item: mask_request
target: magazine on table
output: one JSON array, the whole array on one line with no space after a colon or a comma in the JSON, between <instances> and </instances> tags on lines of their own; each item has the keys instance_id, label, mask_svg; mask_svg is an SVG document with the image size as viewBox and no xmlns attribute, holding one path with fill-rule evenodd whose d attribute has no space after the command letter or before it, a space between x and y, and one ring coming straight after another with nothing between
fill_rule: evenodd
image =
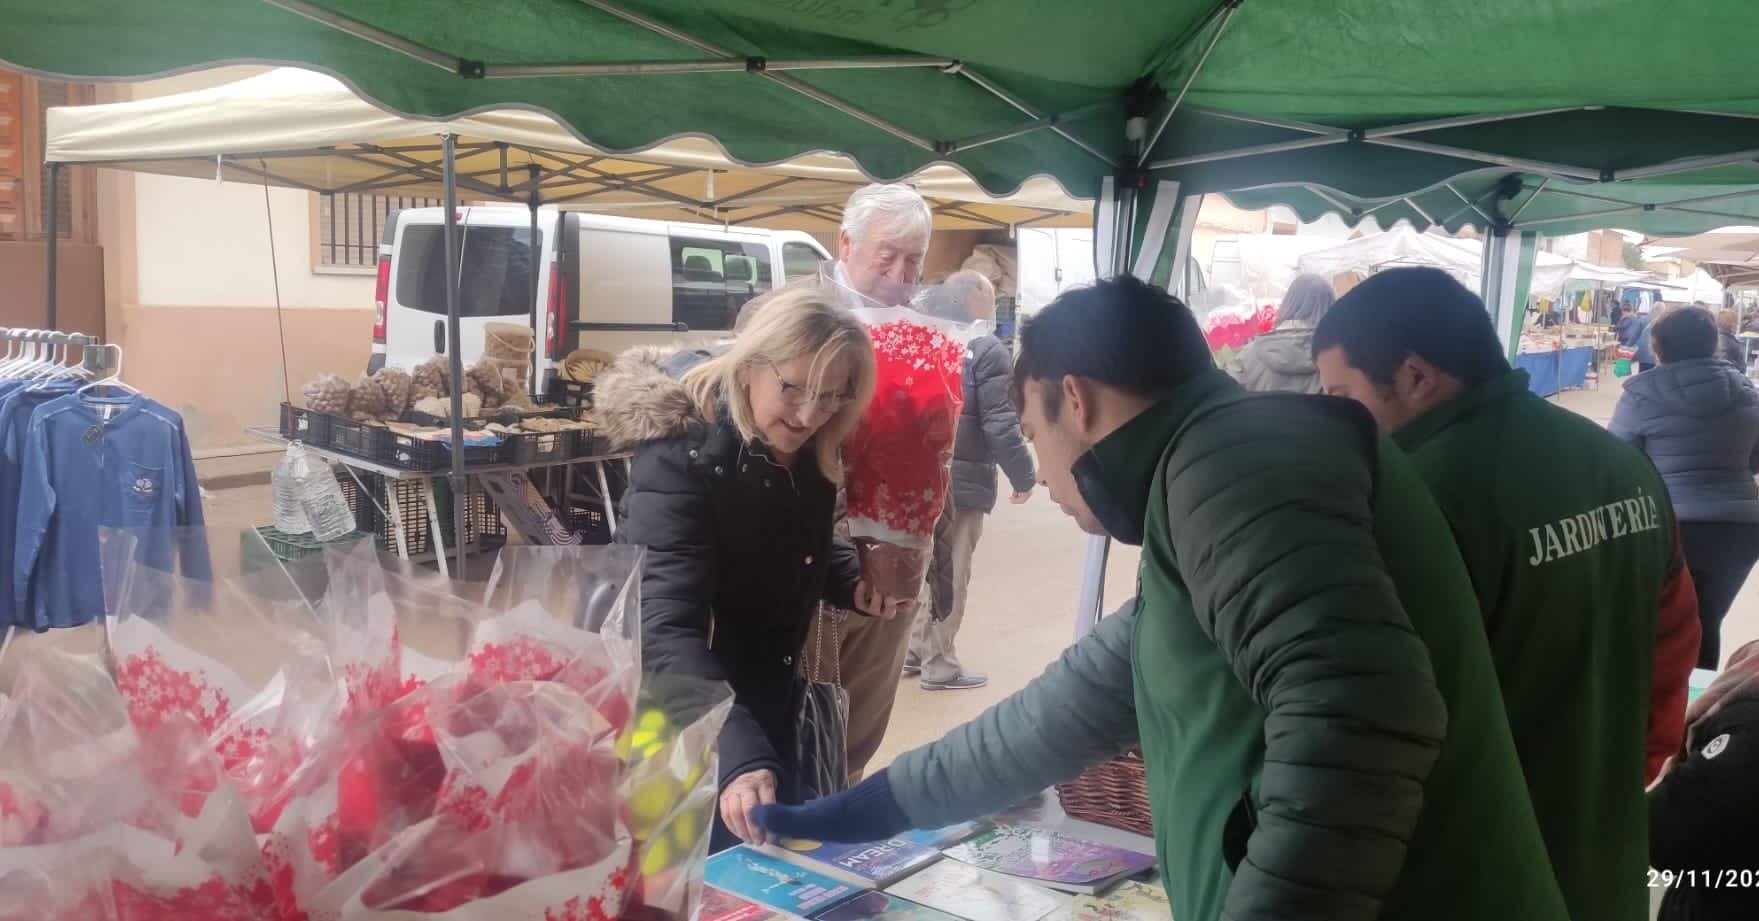
<instances>
[{"instance_id":1,"label":"magazine on table","mask_svg":"<svg viewBox=\"0 0 1759 921\"><path fill-rule=\"evenodd\" d=\"M884 887L940 859L941 851L916 844L900 836L881 841L852 844L831 843L802 839L783 839L777 844L764 847L763 852L859 887Z\"/></svg>"},{"instance_id":2,"label":"magazine on table","mask_svg":"<svg viewBox=\"0 0 1759 921\"><path fill-rule=\"evenodd\" d=\"M703 886L697 921L798 921L798 916L754 902L729 892L710 886Z\"/></svg>"},{"instance_id":3,"label":"magazine on table","mask_svg":"<svg viewBox=\"0 0 1759 921\"><path fill-rule=\"evenodd\" d=\"M952 860L942 860L884 890L889 894L972 921L1036 921L1065 906L1071 897L1016 878L1005 876Z\"/></svg>"},{"instance_id":4,"label":"magazine on table","mask_svg":"<svg viewBox=\"0 0 1759 921\"><path fill-rule=\"evenodd\" d=\"M977 821L967 821L935 829L923 829L906 831L897 836L912 843L929 849L940 850L960 843L969 838L984 827L984 823Z\"/></svg>"},{"instance_id":5,"label":"magazine on table","mask_svg":"<svg viewBox=\"0 0 1759 921\"><path fill-rule=\"evenodd\" d=\"M980 823L974 821L959 823L941 828L906 831L886 840L851 844L787 838L763 848L764 852L828 876L863 887L884 887L940 859L943 849L967 839L981 827Z\"/></svg>"},{"instance_id":6,"label":"magazine on table","mask_svg":"<svg viewBox=\"0 0 1759 921\"><path fill-rule=\"evenodd\" d=\"M1049 917L1046 921L1165 921L1172 915L1167 892L1161 886L1127 880L1103 895L1083 895L1077 897L1065 907Z\"/></svg>"},{"instance_id":7,"label":"magazine on table","mask_svg":"<svg viewBox=\"0 0 1759 921\"><path fill-rule=\"evenodd\" d=\"M863 887L840 881L746 846L738 846L710 857L706 864L704 880L708 885L776 909L799 915L810 915L845 901L864 891Z\"/></svg>"},{"instance_id":8,"label":"magazine on table","mask_svg":"<svg viewBox=\"0 0 1759 921\"><path fill-rule=\"evenodd\" d=\"M815 921L962 921L957 916L875 889L839 905L821 912L815 916Z\"/></svg>"},{"instance_id":9,"label":"magazine on table","mask_svg":"<svg viewBox=\"0 0 1759 921\"><path fill-rule=\"evenodd\" d=\"M1101 892L1118 880L1154 868L1154 856L1099 843L1030 825L1004 825L996 827L944 852L947 857L1007 876L1033 881L1059 890L1080 894Z\"/></svg>"}]
</instances>

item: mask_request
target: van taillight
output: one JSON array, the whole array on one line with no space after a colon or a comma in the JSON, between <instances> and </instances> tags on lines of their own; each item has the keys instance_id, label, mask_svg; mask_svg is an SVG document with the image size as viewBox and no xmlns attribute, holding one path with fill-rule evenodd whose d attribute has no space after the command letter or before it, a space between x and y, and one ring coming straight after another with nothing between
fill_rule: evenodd
<instances>
[{"instance_id":1,"label":"van taillight","mask_svg":"<svg viewBox=\"0 0 1759 921\"><path fill-rule=\"evenodd\" d=\"M384 343L386 339L386 332L391 259L389 255L382 255L378 258L375 293L375 317L373 335L375 343Z\"/></svg>"},{"instance_id":2,"label":"van taillight","mask_svg":"<svg viewBox=\"0 0 1759 921\"><path fill-rule=\"evenodd\" d=\"M553 262L550 267L544 335L545 351L548 357L553 360L561 358L566 313L564 308L565 294L565 285L561 277L561 266Z\"/></svg>"}]
</instances>

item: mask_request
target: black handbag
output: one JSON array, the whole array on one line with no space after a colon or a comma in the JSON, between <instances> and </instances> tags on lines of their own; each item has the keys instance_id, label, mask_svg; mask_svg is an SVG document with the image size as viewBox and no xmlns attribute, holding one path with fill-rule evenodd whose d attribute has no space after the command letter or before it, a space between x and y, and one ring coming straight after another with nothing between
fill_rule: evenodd
<instances>
[{"instance_id":1,"label":"black handbag","mask_svg":"<svg viewBox=\"0 0 1759 921\"><path fill-rule=\"evenodd\" d=\"M796 748L798 794L803 802L831 795L846 789L848 776L847 734L849 715L849 697L840 680L840 664L834 681L823 681L823 633L827 621L831 624L833 635L832 662L839 661L846 612L821 607L814 623L815 647L810 674L805 675L806 681L797 721Z\"/></svg>"}]
</instances>

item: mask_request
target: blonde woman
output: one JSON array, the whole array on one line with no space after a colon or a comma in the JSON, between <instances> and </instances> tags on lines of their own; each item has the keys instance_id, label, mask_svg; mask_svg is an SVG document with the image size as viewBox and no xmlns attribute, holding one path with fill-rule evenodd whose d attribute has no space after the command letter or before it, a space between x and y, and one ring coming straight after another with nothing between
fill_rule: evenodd
<instances>
[{"instance_id":1,"label":"blonde woman","mask_svg":"<svg viewBox=\"0 0 1759 921\"><path fill-rule=\"evenodd\" d=\"M717 851L743 840L762 843L767 837L748 817L761 803L795 801L796 716L804 686L796 660L821 601L891 620L902 605L865 589L853 549L832 536L842 442L853 432L875 389L875 363L870 340L859 322L815 289L785 292L763 307L724 353L633 351L600 377L595 394L596 415L611 441L634 452L629 486L623 500L618 541L646 546L648 553L641 591L644 668L730 683L735 695L734 708L719 739L720 807L711 847Z\"/></svg>"}]
</instances>

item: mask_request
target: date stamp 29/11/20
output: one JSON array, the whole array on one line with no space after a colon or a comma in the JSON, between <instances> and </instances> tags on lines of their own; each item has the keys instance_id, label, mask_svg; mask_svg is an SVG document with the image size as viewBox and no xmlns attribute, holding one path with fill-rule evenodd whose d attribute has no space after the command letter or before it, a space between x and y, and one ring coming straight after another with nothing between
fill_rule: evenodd
<instances>
[{"instance_id":1,"label":"date stamp 29/11/20","mask_svg":"<svg viewBox=\"0 0 1759 921\"><path fill-rule=\"evenodd\" d=\"M1648 870L1648 888L1715 889L1759 888L1759 869L1729 869Z\"/></svg>"}]
</instances>

